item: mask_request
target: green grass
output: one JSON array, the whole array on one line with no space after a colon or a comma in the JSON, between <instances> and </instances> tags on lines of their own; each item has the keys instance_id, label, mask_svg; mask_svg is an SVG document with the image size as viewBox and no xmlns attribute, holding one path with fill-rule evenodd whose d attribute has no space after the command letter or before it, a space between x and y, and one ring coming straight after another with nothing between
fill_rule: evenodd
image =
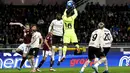
<instances>
[{"instance_id":1,"label":"green grass","mask_svg":"<svg viewBox=\"0 0 130 73\"><path fill-rule=\"evenodd\" d=\"M109 72L112 73L130 73L130 67L109 67ZM79 72L81 68L56 68L57 71L56 72L51 72L53 73L79 73ZM23 69L20 71L19 71L16 69L0 69L0 73L30 73L30 70L32 69ZM92 70L89 66L88 68L86 68L84 73L92 73L93 72L93 68ZM40 73L52 73L48 71L50 70L47 68L43 69L45 68L40 69L43 71ZM99 73L102 73L104 69L105 68L101 67L99 69ZM36 73L38 73L37 71Z\"/></svg>"}]
</instances>

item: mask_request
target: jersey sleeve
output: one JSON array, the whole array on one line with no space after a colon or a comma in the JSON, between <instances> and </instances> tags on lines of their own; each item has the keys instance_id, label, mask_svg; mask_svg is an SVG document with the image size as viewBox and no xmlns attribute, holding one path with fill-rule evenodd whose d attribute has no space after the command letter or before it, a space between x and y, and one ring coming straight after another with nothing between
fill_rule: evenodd
<instances>
[{"instance_id":1,"label":"jersey sleeve","mask_svg":"<svg viewBox=\"0 0 130 73\"><path fill-rule=\"evenodd\" d=\"M111 32L109 30L110 34L110 42L114 41L113 40L113 38Z\"/></svg>"},{"instance_id":2,"label":"jersey sleeve","mask_svg":"<svg viewBox=\"0 0 130 73\"><path fill-rule=\"evenodd\" d=\"M34 39L41 38L42 38L42 37L41 33L37 32L35 35Z\"/></svg>"},{"instance_id":3,"label":"jersey sleeve","mask_svg":"<svg viewBox=\"0 0 130 73\"><path fill-rule=\"evenodd\" d=\"M49 27L48 32L51 32L53 24L54 24L54 21L52 21Z\"/></svg>"},{"instance_id":4,"label":"jersey sleeve","mask_svg":"<svg viewBox=\"0 0 130 73\"><path fill-rule=\"evenodd\" d=\"M38 37L41 38L42 38L42 36L40 32Z\"/></svg>"},{"instance_id":5,"label":"jersey sleeve","mask_svg":"<svg viewBox=\"0 0 130 73\"><path fill-rule=\"evenodd\" d=\"M76 9L74 9L74 15L72 17L74 20L78 15L78 13Z\"/></svg>"}]
</instances>

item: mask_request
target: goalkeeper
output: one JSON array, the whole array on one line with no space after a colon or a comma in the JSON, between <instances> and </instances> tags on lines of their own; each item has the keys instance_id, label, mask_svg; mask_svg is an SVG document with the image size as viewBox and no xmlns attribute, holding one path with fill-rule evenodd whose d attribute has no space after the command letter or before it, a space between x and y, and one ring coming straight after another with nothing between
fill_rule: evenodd
<instances>
[{"instance_id":1,"label":"goalkeeper","mask_svg":"<svg viewBox=\"0 0 130 73\"><path fill-rule=\"evenodd\" d=\"M76 18L78 15L78 13L76 9L73 1L71 0L67 2L67 4L66 8L62 17L64 24L64 32L63 41L64 45L63 50L63 56L60 62L63 62L66 56L67 46L69 43L73 43L75 46L78 52L80 52L78 42L77 36L75 32L74 26L74 22Z\"/></svg>"}]
</instances>

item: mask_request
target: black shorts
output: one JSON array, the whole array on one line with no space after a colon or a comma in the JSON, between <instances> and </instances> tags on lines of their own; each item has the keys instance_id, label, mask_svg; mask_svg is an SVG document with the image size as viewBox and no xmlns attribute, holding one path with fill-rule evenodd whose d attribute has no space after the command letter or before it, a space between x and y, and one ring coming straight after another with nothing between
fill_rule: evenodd
<instances>
[{"instance_id":1,"label":"black shorts","mask_svg":"<svg viewBox=\"0 0 130 73\"><path fill-rule=\"evenodd\" d=\"M105 56L107 55L110 49L110 47L103 47Z\"/></svg>"},{"instance_id":2,"label":"black shorts","mask_svg":"<svg viewBox=\"0 0 130 73\"><path fill-rule=\"evenodd\" d=\"M18 53L23 56L23 51L21 50L19 51L15 51Z\"/></svg>"},{"instance_id":3,"label":"black shorts","mask_svg":"<svg viewBox=\"0 0 130 73\"><path fill-rule=\"evenodd\" d=\"M31 48L28 54L29 55L34 55L32 56L37 57L39 50L39 48Z\"/></svg>"},{"instance_id":4,"label":"black shorts","mask_svg":"<svg viewBox=\"0 0 130 73\"><path fill-rule=\"evenodd\" d=\"M59 36L53 35L52 40L52 45L60 45L58 44L62 45L63 41L63 37L61 36Z\"/></svg>"},{"instance_id":5,"label":"black shorts","mask_svg":"<svg viewBox=\"0 0 130 73\"><path fill-rule=\"evenodd\" d=\"M88 51L88 58L91 62L95 57L95 56L99 58L103 56L105 56L103 52L102 53L100 48L97 48L89 46Z\"/></svg>"}]
</instances>

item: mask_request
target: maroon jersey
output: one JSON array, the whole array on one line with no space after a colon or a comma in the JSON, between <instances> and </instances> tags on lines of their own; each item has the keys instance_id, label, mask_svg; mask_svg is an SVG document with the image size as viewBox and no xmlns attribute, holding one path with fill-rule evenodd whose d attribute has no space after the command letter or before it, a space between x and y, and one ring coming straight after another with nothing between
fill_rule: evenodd
<instances>
[{"instance_id":1,"label":"maroon jersey","mask_svg":"<svg viewBox=\"0 0 130 73\"><path fill-rule=\"evenodd\" d=\"M47 40L48 45L51 46L52 42L52 37L50 36L46 36L45 40ZM43 50L49 51L49 50L48 46L44 43L43 44Z\"/></svg>"},{"instance_id":2,"label":"maroon jersey","mask_svg":"<svg viewBox=\"0 0 130 73\"><path fill-rule=\"evenodd\" d=\"M24 42L25 44L29 44L31 41L32 34L30 29L29 31L25 30L24 35Z\"/></svg>"}]
</instances>

